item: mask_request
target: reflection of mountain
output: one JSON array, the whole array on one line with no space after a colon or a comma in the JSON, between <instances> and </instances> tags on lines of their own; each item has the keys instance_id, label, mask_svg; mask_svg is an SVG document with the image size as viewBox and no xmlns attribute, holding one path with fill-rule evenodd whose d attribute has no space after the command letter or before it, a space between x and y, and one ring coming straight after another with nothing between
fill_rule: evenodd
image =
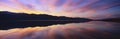
<instances>
[{"instance_id":1,"label":"reflection of mountain","mask_svg":"<svg viewBox=\"0 0 120 39\"><path fill-rule=\"evenodd\" d=\"M104 21L113 22L120 22L120 18L106 18L108 19L103 19L100 21Z\"/></svg>"},{"instance_id":2,"label":"reflection of mountain","mask_svg":"<svg viewBox=\"0 0 120 39\"><path fill-rule=\"evenodd\" d=\"M65 24L70 23L74 23L87 22L91 20L92 19L80 18L73 18L61 16L54 16L43 14L38 15L32 14L16 13L9 12L3 11L5 12L0 12L0 29L5 29L18 28L28 27L41 26L46 26L58 24Z\"/></svg>"},{"instance_id":3,"label":"reflection of mountain","mask_svg":"<svg viewBox=\"0 0 120 39\"><path fill-rule=\"evenodd\" d=\"M0 39L120 39L120 26L119 28L120 24L120 23L105 22L101 22L97 21L99 22L94 21L96 22L92 22L80 23L76 23L61 25L52 25L49 27L37 27L39 26L33 27L19 28L11 29L7 30L0 30ZM106 25L106 23L108 24L112 24L110 25ZM114 25L115 24L117 25ZM0 28L1 29L1 26Z\"/></svg>"},{"instance_id":4,"label":"reflection of mountain","mask_svg":"<svg viewBox=\"0 0 120 39\"><path fill-rule=\"evenodd\" d=\"M52 25L62 24L75 23L83 23L85 22L77 21L18 21L16 22L4 22L0 23L0 30L3 29L1 30L6 29L19 28L34 27L39 26L44 27ZM87 21L86 20L86 22L87 22Z\"/></svg>"},{"instance_id":5,"label":"reflection of mountain","mask_svg":"<svg viewBox=\"0 0 120 39\"><path fill-rule=\"evenodd\" d=\"M46 21L44 20L59 20L57 21L62 20L66 21L65 20L69 21L67 20L71 21L69 20L74 21L90 21L90 19L82 18L73 18L61 16L54 16L43 14L36 15L34 14L29 14L19 13L15 14L17 13L8 12L4 11L5 12L0 12L0 20L3 21L20 21L20 20L24 21L22 20L27 21L33 21L40 20L38 21L42 20Z\"/></svg>"}]
</instances>

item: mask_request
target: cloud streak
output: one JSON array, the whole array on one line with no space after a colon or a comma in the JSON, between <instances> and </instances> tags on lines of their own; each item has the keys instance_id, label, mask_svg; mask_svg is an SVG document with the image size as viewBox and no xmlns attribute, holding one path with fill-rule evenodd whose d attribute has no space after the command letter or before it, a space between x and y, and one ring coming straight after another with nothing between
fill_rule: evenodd
<instances>
[{"instance_id":1,"label":"cloud streak","mask_svg":"<svg viewBox=\"0 0 120 39\"><path fill-rule=\"evenodd\" d=\"M102 14L98 14L101 13L104 11L108 12L110 11L107 11L108 9L111 10L116 10L116 11L116 12L113 13L115 13L120 9L118 9L115 7L119 7L120 8L119 5L120 7L120 1L118 0L50 0L52 1L48 0L28 0L30 1L26 0L0 0L0 6L1 4L0 9L1 11L5 11L20 12L24 12L30 14L47 14L59 16L63 16L74 17L84 17L89 18L96 17L96 15L101 15L99 17L104 15ZM3 8L9 8L7 9L3 10L5 9ZM113 8L115 9L110 9L111 8ZM110 16L113 17L115 16ZM110 14L112 13L108 13ZM107 18L109 18L108 16ZM10 7L11 6L13 7ZM14 8L15 7L17 8ZM93 14L90 14L91 13Z\"/></svg>"}]
</instances>

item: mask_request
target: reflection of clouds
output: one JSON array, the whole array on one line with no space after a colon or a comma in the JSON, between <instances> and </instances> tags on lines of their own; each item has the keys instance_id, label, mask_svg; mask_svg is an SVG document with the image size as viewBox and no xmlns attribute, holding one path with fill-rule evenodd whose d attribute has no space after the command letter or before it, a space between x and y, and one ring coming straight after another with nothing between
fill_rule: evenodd
<instances>
[{"instance_id":1,"label":"reflection of clouds","mask_svg":"<svg viewBox=\"0 0 120 39\"><path fill-rule=\"evenodd\" d=\"M113 33L117 33L118 32L115 32L119 30L115 27L118 27L120 25L116 26L113 26L118 24L120 23L110 23L113 25L110 26L103 23L108 23L106 22L89 22L87 23L80 23L74 24L74 23L63 25L54 25L46 27L35 27L21 28L12 29L6 30L0 30L0 39L99 39L99 38L103 39L116 38L116 35ZM117 37L119 37L118 35ZM103 24L100 24L101 23Z\"/></svg>"},{"instance_id":2,"label":"reflection of clouds","mask_svg":"<svg viewBox=\"0 0 120 39\"><path fill-rule=\"evenodd\" d=\"M120 7L117 7L120 5L120 1L118 0L28 0L30 1L26 0L0 0L0 6L1 4L0 9L0 11L4 11L5 9L5 11L20 12L25 12L31 14L33 13L38 14L48 14L60 16L64 16L77 17L88 17L86 18L91 17L96 17L97 19L96 14L97 16L100 15L99 17L109 15L113 13L119 12L116 10L120 10L116 8L116 7L120 8ZM110 9L113 8L115 9ZM109 12L112 11L114 12ZM111 17L110 15L109 17ZM104 11L106 12L103 12ZM104 14L106 15L103 15Z\"/></svg>"}]
</instances>

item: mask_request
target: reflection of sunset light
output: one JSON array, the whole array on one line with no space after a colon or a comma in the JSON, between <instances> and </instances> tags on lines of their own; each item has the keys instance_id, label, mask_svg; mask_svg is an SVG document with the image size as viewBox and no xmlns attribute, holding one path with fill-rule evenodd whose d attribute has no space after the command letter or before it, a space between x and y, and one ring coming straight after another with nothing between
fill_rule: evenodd
<instances>
[{"instance_id":1,"label":"reflection of sunset light","mask_svg":"<svg viewBox=\"0 0 120 39\"><path fill-rule=\"evenodd\" d=\"M89 22L87 23L75 23L77 24L74 23L62 25L53 25L46 27L38 27L40 26L33 27L21 28L17 28L6 30L0 30L1 35L0 33L0 39L9 39L7 38L12 39L26 39L24 38L29 39L41 38L46 39L56 39L60 37L60 38L64 38L69 39L71 38L74 39L72 38L76 39L74 38L79 39L79 37L86 39L91 39L95 38L94 35L96 35L102 38L103 36L103 38L107 36L107 37L111 36L112 33L109 32L113 32L111 31L116 30L115 27L117 26L111 25L111 26L104 24L108 22ZM115 23L111 23L109 24L113 24Z\"/></svg>"}]
</instances>

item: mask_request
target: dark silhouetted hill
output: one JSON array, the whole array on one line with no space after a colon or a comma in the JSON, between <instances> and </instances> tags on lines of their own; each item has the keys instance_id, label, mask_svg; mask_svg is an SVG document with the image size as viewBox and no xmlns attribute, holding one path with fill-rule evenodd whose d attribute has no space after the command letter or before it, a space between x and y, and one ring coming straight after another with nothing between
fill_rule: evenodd
<instances>
[{"instance_id":1,"label":"dark silhouetted hill","mask_svg":"<svg viewBox=\"0 0 120 39\"><path fill-rule=\"evenodd\" d=\"M55 20L61 21L59 20L65 21L69 21L67 20L72 21L90 21L92 19L80 18L73 18L61 16L55 16L43 14L36 15L34 14L30 14L20 13L16 13L4 11L1 11L0 14L0 21L38 21L42 20L43 21L48 20L57 21Z\"/></svg>"},{"instance_id":2,"label":"dark silhouetted hill","mask_svg":"<svg viewBox=\"0 0 120 39\"><path fill-rule=\"evenodd\" d=\"M102 21L113 22L120 22L120 18L108 18L106 19L102 19L98 21Z\"/></svg>"},{"instance_id":3,"label":"dark silhouetted hill","mask_svg":"<svg viewBox=\"0 0 120 39\"><path fill-rule=\"evenodd\" d=\"M43 14L36 15L34 14L30 14L20 13L16 13L4 11L3 11L1 12L0 13L0 29L4 29L7 30L5 29L19 28L32 27L39 26L43 26L43 27L52 25L61 24L74 23L80 23L83 22L81 23L91 21L91 19L83 18L73 18L62 16L55 16Z\"/></svg>"}]
</instances>

